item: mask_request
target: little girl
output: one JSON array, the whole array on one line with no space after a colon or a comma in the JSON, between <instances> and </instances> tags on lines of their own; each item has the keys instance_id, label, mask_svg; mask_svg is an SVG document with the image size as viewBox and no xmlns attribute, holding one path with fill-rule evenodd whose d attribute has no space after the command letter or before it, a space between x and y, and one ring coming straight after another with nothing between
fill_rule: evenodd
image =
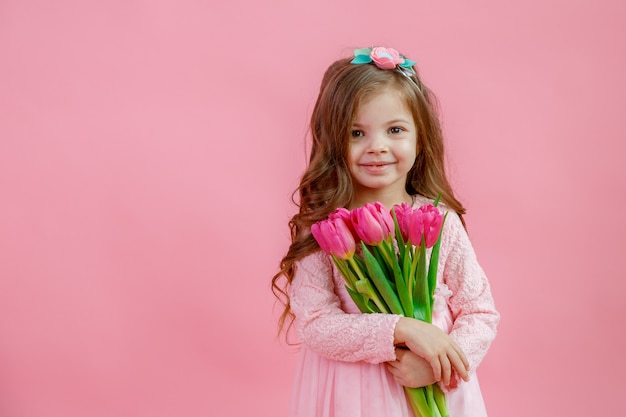
<instances>
[{"instance_id":1,"label":"little girl","mask_svg":"<svg viewBox=\"0 0 626 417\"><path fill-rule=\"evenodd\" d=\"M302 343L290 408L290 417L396 417L413 415L402 386L419 387L438 382L445 391L450 417L474 417L487 416L475 371L495 337L499 314L495 309L488 281L476 258L462 219L465 209L455 197L445 173L443 139L432 93L420 80L412 62L393 49L377 47L355 50L355 57L334 62L325 73L311 120L312 149L309 164L298 187L300 211L290 221L292 242L281 264L281 270L272 280L273 291L286 304L279 327L294 325ZM431 202L442 192L440 207L449 211L443 230L432 324L392 314L361 314L345 289L344 281L327 254L321 251L310 231L310 226L340 207L352 209L369 202L381 202L388 209L403 202L418 206Z\"/></svg>"}]
</instances>

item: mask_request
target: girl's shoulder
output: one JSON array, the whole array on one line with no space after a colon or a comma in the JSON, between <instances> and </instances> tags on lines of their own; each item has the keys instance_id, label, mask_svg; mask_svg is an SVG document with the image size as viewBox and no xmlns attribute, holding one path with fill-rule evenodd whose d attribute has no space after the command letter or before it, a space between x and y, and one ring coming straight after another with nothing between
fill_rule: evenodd
<instances>
[{"instance_id":1,"label":"girl's shoulder","mask_svg":"<svg viewBox=\"0 0 626 417\"><path fill-rule=\"evenodd\" d=\"M321 269L328 269L331 267L332 261L329 255L328 255L320 249L312 252L299 259L296 263L296 269L300 268L309 271L313 271Z\"/></svg>"}]
</instances>

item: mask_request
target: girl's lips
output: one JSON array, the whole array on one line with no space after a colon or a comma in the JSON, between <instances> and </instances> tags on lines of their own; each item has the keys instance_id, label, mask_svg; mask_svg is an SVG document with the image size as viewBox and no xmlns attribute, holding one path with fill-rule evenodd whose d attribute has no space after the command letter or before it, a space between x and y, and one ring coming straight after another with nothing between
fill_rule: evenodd
<instances>
[{"instance_id":1,"label":"girl's lips","mask_svg":"<svg viewBox=\"0 0 626 417\"><path fill-rule=\"evenodd\" d=\"M359 165L366 166L379 166L390 165L394 163L395 162L385 161L382 161L378 162L373 162L363 163Z\"/></svg>"},{"instance_id":2,"label":"girl's lips","mask_svg":"<svg viewBox=\"0 0 626 417\"><path fill-rule=\"evenodd\" d=\"M389 166L395 164L392 162L371 162L373 163L368 163L360 164L361 167L365 170L369 172L379 172L383 171Z\"/></svg>"}]
</instances>

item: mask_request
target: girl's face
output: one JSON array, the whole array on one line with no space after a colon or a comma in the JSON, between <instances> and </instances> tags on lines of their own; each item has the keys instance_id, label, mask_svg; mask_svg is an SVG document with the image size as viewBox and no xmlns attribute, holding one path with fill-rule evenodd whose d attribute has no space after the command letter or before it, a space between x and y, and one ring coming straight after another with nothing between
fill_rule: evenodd
<instances>
[{"instance_id":1,"label":"girl's face","mask_svg":"<svg viewBox=\"0 0 626 417\"><path fill-rule=\"evenodd\" d=\"M417 156L417 141L416 126L413 116L399 92L392 87L388 86L364 100L360 105L351 129L348 152L348 162L356 194L356 200L368 200L377 199L385 204L398 203L406 200L405 186L407 175Z\"/></svg>"}]
</instances>

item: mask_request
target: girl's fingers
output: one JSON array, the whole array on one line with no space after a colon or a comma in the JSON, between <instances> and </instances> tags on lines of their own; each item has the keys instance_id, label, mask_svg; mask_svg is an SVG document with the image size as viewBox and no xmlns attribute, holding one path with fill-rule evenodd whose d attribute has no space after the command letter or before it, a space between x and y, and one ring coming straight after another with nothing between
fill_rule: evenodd
<instances>
[{"instance_id":1,"label":"girl's fingers","mask_svg":"<svg viewBox=\"0 0 626 417\"><path fill-rule=\"evenodd\" d=\"M441 380L442 370L441 361L440 363L439 357L435 357L434 359L430 361L431 366L433 370L433 374L436 381L440 381Z\"/></svg>"},{"instance_id":2,"label":"girl's fingers","mask_svg":"<svg viewBox=\"0 0 626 417\"><path fill-rule=\"evenodd\" d=\"M456 349L458 354L462 361L463 365L464 372L459 373L465 381L468 381L469 379L470 364L464 353L458 345L457 344Z\"/></svg>"},{"instance_id":3,"label":"girl's fingers","mask_svg":"<svg viewBox=\"0 0 626 417\"><path fill-rule=\"evenodd\" d=\"M469 376L468 369L469 367L467 361L461 351L461 355L460 356L456 350L449 358L451 362L452 367L456 370L457 374L465 381L469 381Z\"/></svg>"},{"instance_id":4,"label":"girl's fingers","mask_svg":"<svg viewBox=\"0 0 626 417\"><path fill-rule=\"evenodd\" d=\"M466 370L467 371L469 372L470 368L469 362L465 355L459 346L455 344L455 349L457 353L461 359L463 363Z\"/></svg>"},{"instance_id":5,"label":"girl's fingers","mask_svg":"<svg viewBox=\"0 0 626 417\"><path fill-rule=\"evenodd\" d=\"M387 367L392 374L395 372L396 372L396 368L398 368L398 362L396 361L390 361L386 363Z\"/></svg>"},{"instance_id":6,"label":"girl's fingers","mask_svg":"<svg viewBox=\"0 0 626 417\"><path fill-rule=\"evenodd\" d=\"M451 363L447 355L443 354L445 355L441 355L440 359L442 370L442 377L441 379L444 385L449 385L452 371L451 367Z\"/></svg>"}]
</instances>

